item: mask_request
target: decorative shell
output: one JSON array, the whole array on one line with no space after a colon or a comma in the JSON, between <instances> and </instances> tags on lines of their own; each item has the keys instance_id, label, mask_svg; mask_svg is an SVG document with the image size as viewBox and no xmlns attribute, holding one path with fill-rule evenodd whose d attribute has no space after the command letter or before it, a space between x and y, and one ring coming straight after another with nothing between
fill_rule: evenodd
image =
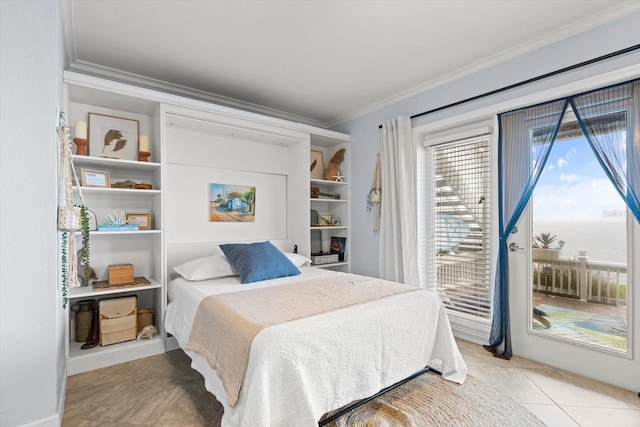
<instances>
[{"instance_id":1,"label":"decorative shell","mask_svg":"<svg viewBox=\"0 0 640 427\"><path fill-rule=\"evenodd\" d=\"M110 214L106 216L105 221L107 224L122 225L126 224L128 221L126 218L126 213L122 210L118 211L115 211Z\"/></svg>"},{"instance_id":2,"label":"decorative shell","mask_svg":"<svg viewBox=\"0 0 640 427\"><path fill-rule=\"evenodd\" d=\"M342 162L343 162L346 149L342 148L337 151L336 152L332 157L329 162L329 164L334 164L339 166Z\"/></svg>"}]
</instances>

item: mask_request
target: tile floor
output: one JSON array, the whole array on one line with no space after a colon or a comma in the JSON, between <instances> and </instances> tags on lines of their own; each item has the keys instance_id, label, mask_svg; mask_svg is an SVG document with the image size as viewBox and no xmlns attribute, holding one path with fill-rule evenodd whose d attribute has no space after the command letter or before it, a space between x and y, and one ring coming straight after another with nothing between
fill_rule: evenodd
<instances>
[{"instance_id":1,"label":"tile floor","mask_svg":"<svg viewBox=\"0 0 640 427\"><path fill-rule=\"evenodd\" d=\"M468 366L468 373L510 396L532 412L550 427L579 426L587 427L626 426L640 427L640 399L637 394L640 388L635 392L622 389L518 357L514 357L509 361L494 357L479 345L458 339L458 345Z\"/></svg>"},{"instance_id":2,"label":"tile floor","mask_svg":"<svg viewBox=\"0 0 640 427\"><path fill-rule=\"evenodd\" d=\"M180 350L166 353L166 357L155 357L127 363L115 374L102 370L97 370L69 377L63 427L92 427L191 426L208 426L207 420L213 418L214 397L201 387L202 378L198 373L189 368L190 359ZM640 427L640 399L635 392L618 388L517 357L507 361L494 357L481 346L464 340L457 341L468 367L469 374L509 395L536 415L549 426ZM165 384L158 393L157 388L159 383ZM153 378L148 377L148 371L154 372Z\"/></svg>"}]
</instances>

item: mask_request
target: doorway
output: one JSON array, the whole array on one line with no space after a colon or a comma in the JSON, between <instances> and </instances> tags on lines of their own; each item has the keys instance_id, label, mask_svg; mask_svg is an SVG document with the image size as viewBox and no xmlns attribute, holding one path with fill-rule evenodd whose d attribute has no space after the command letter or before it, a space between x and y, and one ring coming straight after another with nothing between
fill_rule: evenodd
<instances>
[{"instance_id":1,"label":"doorway","mask_svg":"<svg viewBox=\"0 0 640 427\"><path fill-rule=\"evenodd\" d=\"M585 138L577 133L560 132L556 140L527 207L517 226L520 231L511 238L523 250L510 252L509 259L511 321L514 354L625 388L636 391L640 364L634 355L633 342L638 336L631 321L638 299L638 292L633 292L632 283L637 283L638 245L640 228L598 163Z\"/></svg>"}]
</instances>

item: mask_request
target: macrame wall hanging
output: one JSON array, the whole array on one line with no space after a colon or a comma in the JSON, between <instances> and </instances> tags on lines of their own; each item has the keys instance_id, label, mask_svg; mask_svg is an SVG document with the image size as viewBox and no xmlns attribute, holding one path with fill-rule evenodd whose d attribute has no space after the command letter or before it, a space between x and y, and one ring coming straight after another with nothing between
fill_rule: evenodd
<instances>
[{"instance_id":1,"label":"macrame wall hanging","mask_svg":"<svg viewBox=\"0 0 640 427\"><path fill-rule=\"evenodd\" d=\"M66 120L65 112L61 112L59 118L58 134L60 141L60 158L58 202L58 228L62 232L61 241L61 282L63 301L63 305L65 309L68 302L68 287L81 287L80 277L78 277L78 265L77 258L79 253L82 266L88 267L89 261L89 236L87 211L76 172L73 163L73 154L71 149L69 129ZM83 246L77 253L75 247L75 239L74 235L76 231L82 231ZM77 185L77 191L81 202L81 206L74 205L72 192L74 178Z\"/></svg>"},{"instance_id":2,"label":"macrame wall hanging","mask_svg":"<svg viewBox=\"0 0 640 427\"><path fill-rule=\"evenodd\" d=\"M373 210L374 214L374 232L378 232L379 228L380 209L381 199L381 194L380 163L380 158L381 156L379 152L377 155L375 170L371 189L367 197L367 211L370 212Z\"/></svg>"}]
</instances>

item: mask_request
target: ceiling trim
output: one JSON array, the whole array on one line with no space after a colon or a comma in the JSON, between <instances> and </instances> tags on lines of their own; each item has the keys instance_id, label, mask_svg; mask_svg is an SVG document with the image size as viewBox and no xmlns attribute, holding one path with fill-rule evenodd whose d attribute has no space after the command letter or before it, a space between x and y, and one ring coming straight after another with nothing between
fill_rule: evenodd
<instances>
[{"instance_id":1,"label":"ceiling trim","mask_svg":"<svg viewBox=\"0 0 640 427\"><path fill-rule=\"evenodd\" d=\"M70 71L88 73L100 77L112 79L124 83L134 84L160 91L183 96L224 106L235 108L290 121L304 123L312 126L326 128L326 123L306 117L283 111L205 91L200 90L124 71L94 64L89 62L77 60L73 61L70 60Z\"/></svg>"},{"instance_id":2,"label":"ceiling trim","mask_svg":"<svg viewBox=\"0 0 640 427\"><path fill-rule=\"evenodd\" d=\"M570 37L623 17L640 10L640 2L631 0L622 3L614 10L578 21L552 32L489 57L483 60L472 63L452 73L444 75L440 78L421 84L410 89L364 107L344 116L335 119L326 123L327 128L331 128L335 126L381 109L398 102L480 71L497 65Z\"/></svg>"}]
</instances>

